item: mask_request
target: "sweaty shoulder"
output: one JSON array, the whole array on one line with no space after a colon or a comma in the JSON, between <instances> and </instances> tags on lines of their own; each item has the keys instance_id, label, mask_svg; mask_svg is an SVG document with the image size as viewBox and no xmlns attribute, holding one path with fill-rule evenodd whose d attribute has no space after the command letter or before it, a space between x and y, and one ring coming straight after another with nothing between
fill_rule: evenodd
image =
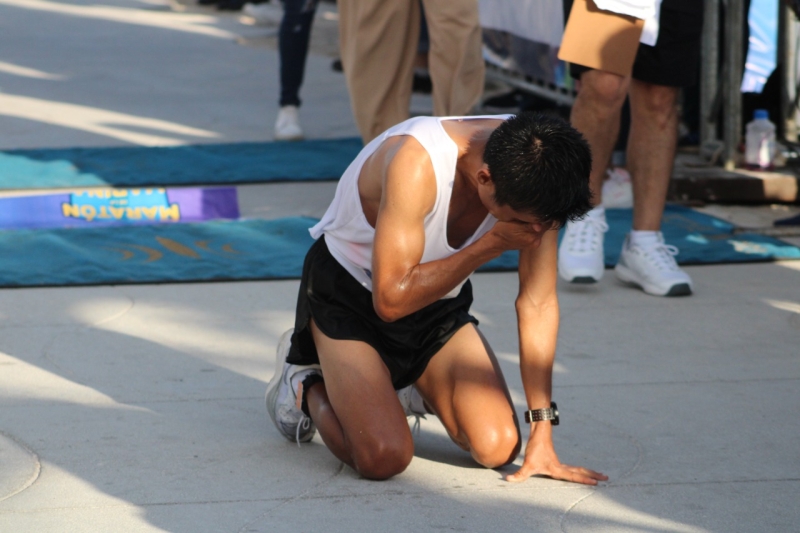
<instances>
[{"instance_id":1,"label":"sweaty shoulder","mask_svg":"<svg viewBox=\"0 0 800 533\"><path fill-rule=\"evenodd\" d=\"M427 151L414 137L407 135L400 135L387 138L375 152L366 160L359 177L359 191L363 209L368 221L374 227L380 210L384 207L400 208L405 213L424 217L433 209L437 195L436 178L430 156Z\"/></svg>"}]
</instances>

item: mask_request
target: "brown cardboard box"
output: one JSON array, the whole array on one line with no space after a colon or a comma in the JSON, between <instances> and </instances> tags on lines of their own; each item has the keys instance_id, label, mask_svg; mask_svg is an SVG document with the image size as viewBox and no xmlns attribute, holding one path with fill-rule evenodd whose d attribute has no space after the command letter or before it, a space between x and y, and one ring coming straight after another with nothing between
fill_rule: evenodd
<instances>
[{"instance_id":1,"label":"brown cardboard box","mask_svg":"<svg viewBox=\"0 0 800 533\"><path fill-rule=\"evenodd\" d=\"M558 56L561 60L625 76L630 76L644 24L643 20L598 9L593 0L575 0L567 22Z\"/></svg>"}]
</instances>

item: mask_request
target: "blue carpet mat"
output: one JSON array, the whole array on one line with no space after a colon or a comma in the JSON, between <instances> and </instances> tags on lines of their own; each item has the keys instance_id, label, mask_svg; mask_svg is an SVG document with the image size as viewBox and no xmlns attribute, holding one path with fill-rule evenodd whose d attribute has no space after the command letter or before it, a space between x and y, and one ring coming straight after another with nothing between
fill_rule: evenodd
<instances>
[{"instance_id":1,"label":"blue carpet mat","mask_svg":"<svg viewBox=\"0 0 800 533\"><path fill-rule=\"evenodd\" d=\"M78 228L0 231L0 286L5 287L231 280L299 278L305 253L312 243L307 230L317 221L303 216L274 220L215 221L189 224L166 224L117 228ZM783 258L800 259L800 249L776 239L760 235L734 234L732 224L682 207L669 206L665 214L663 229L668 242L681 248L678 259L681 264L696 264L761 261ZM610 229L606 237L607 265L615 264L625 233L630 227L631 211L607 210ZM513 270L517 267L517 253L507 253L480 269L484 271Z\"/></svg>"},{"instance_id":2,"label":"blue carpet mat","mask_svg":"<svg viewBox=\"0 0 800 533\"><path fill-rule=\"evenodd\" d=\"M40 230L21 230L0 232L0 286L72 285L289 278L299 276L305 254L312 242L308 230L316 221L309 218L298 217L269 221L214 221L199 223L132 226L121 228L71 228Z\"/></svg>"},{"instance_id":3,"label":"blue carpet mat","mask_svg":"<svg viewBox=\"0 0 800 533\"><path fill-rule=\"evenodd\" d=\"M341 139L270 143L244 143L197 145L173 147L127 147L18 150L0 152L0 189L73 188L78 187L109 186L141 187L173 185L252 183L258 182L331 180L338 179L363 146L359 138Z\"/></svg>"}]
</instances>

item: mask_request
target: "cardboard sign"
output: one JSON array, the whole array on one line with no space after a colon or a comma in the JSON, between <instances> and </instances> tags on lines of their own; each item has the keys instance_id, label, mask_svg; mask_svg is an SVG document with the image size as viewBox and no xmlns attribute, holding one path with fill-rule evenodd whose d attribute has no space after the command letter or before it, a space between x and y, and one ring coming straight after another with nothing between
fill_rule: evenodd
<instances>
[{"instance_id":1,"label":"cardboard sign","mask_svg":"<svg viewBox=\"0 0 800 533\"><path fill-rule=\"evenodd\" d=\"M561 60L624 76L630 76L638 48L644 21L615 13L598 9L593 0L575 0L567 22L558 56Z\"/></svg>"}]
</instances>

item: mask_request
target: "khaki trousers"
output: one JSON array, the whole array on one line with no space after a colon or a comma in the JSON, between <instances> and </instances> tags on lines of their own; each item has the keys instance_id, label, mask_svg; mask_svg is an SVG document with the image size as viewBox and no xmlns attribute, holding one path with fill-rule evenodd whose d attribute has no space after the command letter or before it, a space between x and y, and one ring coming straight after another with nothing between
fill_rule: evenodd
<instances>
[{"instance_id":1,"label":"khaki trousers","mask_svg":"<svg viewBox=\"0 0 800 533\"><path fill-rule=\"evenodd\" d=\"M341 58L356 122L365 144L390 127L408 118L412 89L414 62L418 45L420 26L420 0L338 0ZM480 98L484 85L484 65L482 55L482 36L478 16L478 0L423 0L430 38L429 69L433 87L434 114L438 116L454 116L467 114Z\"/></svg>"}]
</instances>

